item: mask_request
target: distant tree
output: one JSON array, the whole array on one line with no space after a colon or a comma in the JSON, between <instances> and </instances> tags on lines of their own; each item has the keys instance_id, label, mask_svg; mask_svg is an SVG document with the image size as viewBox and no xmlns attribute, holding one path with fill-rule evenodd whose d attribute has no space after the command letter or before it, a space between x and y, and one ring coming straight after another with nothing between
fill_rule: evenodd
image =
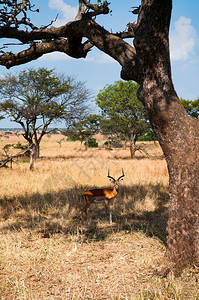
<instances>
[{"instance_id":1,"label":"distant tree","mask_svg":"<svg viewBox=\"0 0 199 300\"><path fill-rule=\"evenodd\" d=\"M18 123L22 127L24 132L23 135L30 145L32 144L36 154L36 157L39 157L40 143L44 135L49 133L53 130L48 128L53 122L57 122L63 120L70 122L77 120L82 116L86 109L86 103L90 96L90 92L85 87L84 83L76 80L74 77L64 76L63 74L57 75L54 70L49 70L45 68L40 68L36 70L34 69L23 70L17 75L13 75L9 74L0 79L0 113L9 116L11 121Z\"/></svg>"},{"instance_id":2,"label":"distant tree","mask_svg":"<svg viewBox=\"0 0 199 300\"><path fill-rule=\"evenodd\" d=\"M126 139L130 144L130 150L131 158L135 157L134 156L135 150L135 145L138 135L142 134L142 133L147 131L149 125L146 120L146 113L143 104L138 100L137 96L137 92L139 85L131 81L124 82L120 80L110 85L106 85L104 89L100 91L96 98L96 104L101 108L103 116L108 118L101 122L103 132L111 132L117 135Z\"/></svg>"},{"instance_id":3,"label":"distant tree","mask_svg":"<svg viewBox=\"0 0 199 300\"><path fill-rule=\"evenodd\" d=\"M108 140L108 141L105 142L105 145L107 145L107 148L110 149L111 149L111 145L113 144L113 141L121 142L121 140L125 140L124 139L121 133L118 129L119 124L118 123L115 119L104 117L103 117L100 122L101 133L106 136L107 136ZM126 146L126 143L125 144Z\"/></svg>"},{"instance_id":4,"label":"distant tree","mask_svg":"<svg viewBox=\"0 0 199 300\"><path fill-rule=\"evenodd\" d=\"M89 138L90 138L95 134L99 132L100 128L100 121L102 117L98 115L94 114L92 115L86 116L84 119L78 122L73 122L75 123L70 124L69 128L62 133L65 135L66 135L74 140L79 140L82 142L81 143L85 142L85 151L87 151L88 147Z\"/></svg>"},{"instance_id":5,"label":"distant tree","mask_svg":"<svg viewBox=\"0 0 199 300\"><path fill-rule=\"evenodd\" d=\"M181 102L187 112L190 117L195 118L199 118L199 99L197 99L192 101L190 100L180 99Z\"/></svg>"}]
</instances>

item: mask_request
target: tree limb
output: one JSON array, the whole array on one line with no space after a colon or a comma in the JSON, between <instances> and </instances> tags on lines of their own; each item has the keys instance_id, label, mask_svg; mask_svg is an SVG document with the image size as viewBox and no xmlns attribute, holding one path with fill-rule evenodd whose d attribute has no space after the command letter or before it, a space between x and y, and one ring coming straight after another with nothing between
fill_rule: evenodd
<instances>
[{"instance_id":1,"label":"tree limb","mask_svg":"<svg viewBox=\"0 0 199 300\"><path fill-rule=\"evenodd\" d=\"M62 52L74 58L85 58L92 47L95 46L119 62L122 67L121 77L124 79L133 79L140 83L140 67L136 58L136 52L134 47L123 40L125 38L130 38L134 37L134 30L137 24L131 23L128 24L128 29L126 32L114 33L109 32L92 20L93 15L88 15L93 12L84 12L82 19L68 23L57 28L53 27L36 29L30 32L10 27L2 27L0 31L0 38L2 37L15 38L21 41L23 44L28 43L30 44L29 48L20 52L15 54L11 53L3 53L0 57L0 65L4 65L8 69L13 66L26 63L36 59L47 53L50 53L56 51ZM97 14L108 13L108 4L96 5L90 3L90 1L80 0L81 4L86 6L88 10L92 9L95 15ZM86 42L82 43L83 37L87 38Z\"/></svg>"},{"instance_id":2,"label":"tree limb","mask_svg":"<svg viewBox=\"0 0 199 300\"><path fill-rule=\"evenodd\" d=\"M89 15L90 16L95 16L101 14L108 14L110 10L109 11L108 3L102 4L103 5L93 4L89 2L91 1L83 0L82 1L88 9L91 9L95 12L91 13L88 13L87 16Z\"/></svg>"},{"instance_id":3,"label":"tree limb","mask_svg":"<svg viewBox=\"0 0 199 300\"><path fill-rule=\"evenodd\" d=\"M31 144L28 148L21 152L17 154L13 155L9 157L4 160L0 161L0 168L6 165L8 162L13 161L13 159L17 158L24 155L26 152L31 151L31 149L32 145Z\"/></svg>"}]
</instances>

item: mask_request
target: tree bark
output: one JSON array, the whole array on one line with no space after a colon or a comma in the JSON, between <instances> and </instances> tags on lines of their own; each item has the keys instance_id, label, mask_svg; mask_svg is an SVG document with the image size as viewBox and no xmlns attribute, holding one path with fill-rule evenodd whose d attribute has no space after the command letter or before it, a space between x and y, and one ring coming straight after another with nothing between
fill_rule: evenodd
<instances>
[{"instance_id":1,"label":"tree bark","mask_svg":"<svg viewBox=\"0 0 199 300\"><path fill-rule=\"evenodd\" d=\"M35 144L32 144L31 150L30 153L31 151L30 160L30 170L33 170L34 168L34 166L36 158L36 148Z\"/></svg>"},{"instance_id":2,"label":"tree bark","mask_svg":"<svg viewBox=\"0 0 199 300\"><path fill-rule=\"evenodd\" d=\"M39 158L40 156L40 145L37 141L35 144L35 159Z\"/></svg>"},{"instance_id":3,"label":"tree bark","mask_svg":"<svg viewBox=\"0 0 199 300\"><path fill-rule=\"evenodd\" d=\"M199 265L199 185L198 181L199 175L199 121L189 118L179 100L172 83L169 52L169 43L168 38L171 7L172 1L166 1L148 0L142 1L141 12L139 15L135 33L134 45L136 50L138 62L141 67L142 73L139 77L140 83L140 88L138 92L138 97L143 103L148 113L150 122L162 148L166 159L169 173L169 182L170 200L168 230L166 257L170 268L177 274L185 267L194 264Z\"/></svg>"},{"instance_id":4,"label":"tree bark","mask_svg":"<svg viewBox=\"0 0 199 300\"><path fill-rule=\"evenodd\" d=\"M194 264L199 265L199 186L198 182L199 174L199 125L198 120L190 119L182 108L174 91L170 91L170 95L166 96L159 90L159 95L153 96L149 93L147 98L153 98L152 102L164 102L164 107L157 113L149 113L150 121L162 148L167 162L169 177L170 202L169 211L168 233L166 257L169 262L169 266L174 270L176 274L181 271L184 267ZM156 85L156 91L160 88ZM142 96L143 101L147 99Z\"/></svg>"},{"instance_id":5,"label":"tree bark","mask_svg":"<svg viewBox=\"0 0 199 300\"><path fill-rule=\"evenodd\" d=\"M123 149L126 150L126 146L127 142L126 139L124 142Z\"/></svg>"},{"instance_id":6,"label":"tree bark","mask_svg":"<svg viewBox=\"0 0 199 300\"><path fill-rule=\"evenodd\" d=\"M135 145L133 141L130 141L130 155L131 159L133 159L135 154Z\"/></svg>"}]
</instances>

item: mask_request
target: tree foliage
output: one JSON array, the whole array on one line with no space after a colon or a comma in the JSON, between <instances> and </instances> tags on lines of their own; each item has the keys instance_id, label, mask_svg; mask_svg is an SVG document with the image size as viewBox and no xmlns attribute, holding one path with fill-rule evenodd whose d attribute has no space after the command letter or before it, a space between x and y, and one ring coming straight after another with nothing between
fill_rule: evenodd
<instances>
[{"instance_id":1,"label":"tree foliage","mask_svg":"<svg viewBox=\"0 0 199 300\"><path fill-rule=\"evenodd\" d=\"M89 138L90 138L95 134L99 132L100 128L100 126L101 116L95 114L91 114L79 121L74 122L71 124L70 125L67 130L64 131L63 134L66 135L74 140L80 140L82 144L84 141L85 143L85 150L87 150L89 142Z\"/></svg>"},{"instance_id":2,"label":"tree foliage","mask_svg":"<svg viewBox=\"0 0 199 300\"><path fill-rule=\"evenodd\" d=\"M192 101L190 100L180 99L181 102L187 112L190 117L195 118L199 118L199 99L197 99Z\"/></svg>"},{"instance_id":3,"label":"tree foliage","mask_svg":"<svg viewBox=\"0 0 199 300\"><path fill-rule=\"evenodd\" d=\"M135 148L135 143L138 136L146 132L149 126L146 120L146 112L142 103L138 100L137 96L137 92L139 85L131 81L123 82L125 81L116 81L114 84L108 85L102 90L98 94L96 100L96 104L101 108L103 116L106 117L101 123L102 131L109 134L113 133L117 136L130 142L131 156L132 157L134 156Z\"/></svg>"},{"instance_id":4,"label":"tree foliage","mask_svg":"<svg viewBox=\"0 0 199 300\"><path fill-rule=\"evenodd\" d=\"M36 70L34 69L23 70L17 75L8 74L3 78L0 79L0 96L1 100L0 105L0 110L3 115L7 115L11 120L19 124L22 128L24 132L23 137L31 144L35 144L38 156L39 154L39 145L43 136L51 131L49 127L53 122L57 122L63 120L68 123L69 123L81 117L86 110L86 103L90 96L90 92L85 87L83 82L76 81L74 77L67 77L62 74L58 75L54 70L49 70L45 68L40 68Z\"/></svg>"}]
</instances>

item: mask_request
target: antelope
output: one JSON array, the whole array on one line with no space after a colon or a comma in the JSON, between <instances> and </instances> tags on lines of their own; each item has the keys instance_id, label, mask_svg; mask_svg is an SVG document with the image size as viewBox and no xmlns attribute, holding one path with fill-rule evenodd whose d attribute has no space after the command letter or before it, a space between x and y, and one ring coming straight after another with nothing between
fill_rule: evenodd
<instances>
[{"instance_id":1,"label":"antelope","mask_svg":"<svg viewBox=\"0 0 199 300\"><path fill-rule=\"evenodd\" d=\"M117 196L119 189L119 183L123 181L123 177L125 176L123 169L122 170L122 175L116 180L111 176L109 174L109 169L108 171L108 175L107 177L111 179L109 179L114 185L115 186L111 189L112 188L105 188L95 189L89 190L83 193L82 196L86 201L86 205L81 209L80 218L81 219L82 219L84 212L87 216L87 210L89 206L93 203L97 204L100 203L105 203L105 212L107 216L108 205L109 207L109 201Z\"/></svg>"}]
</instances>

